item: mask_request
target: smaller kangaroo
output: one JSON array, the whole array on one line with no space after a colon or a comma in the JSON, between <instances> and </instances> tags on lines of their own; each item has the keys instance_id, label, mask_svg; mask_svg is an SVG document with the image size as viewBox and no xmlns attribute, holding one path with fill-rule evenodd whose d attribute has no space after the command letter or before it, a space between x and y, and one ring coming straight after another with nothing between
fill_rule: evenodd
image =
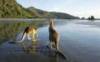
<instances>
[{"instance_id":1,"label":"smaller kangaroo","mask_svg":"<svg viewBox=\"0 0 100 62\"><path fill-rule=\"evenodd\" d=\"M23 35L20 42L22 42L25 38L27 35L28 40L36 41L37 33L37 29L33 27L29 26L27 27L26 27L23 33Z\"/></svg>"},{"instance_id":2,"label":"smaller kangaroo","mask_svg":"<svg viewBox=\"0 0 100 62\"><path fill-rule=\"evenodd\" d=\"M50 18L49 25L49 35L50 47L52 48L56 48L57 51L59 48L59 36L58 32L54 29L54 20L51 20Z\"/></svg>"}]
</instances>

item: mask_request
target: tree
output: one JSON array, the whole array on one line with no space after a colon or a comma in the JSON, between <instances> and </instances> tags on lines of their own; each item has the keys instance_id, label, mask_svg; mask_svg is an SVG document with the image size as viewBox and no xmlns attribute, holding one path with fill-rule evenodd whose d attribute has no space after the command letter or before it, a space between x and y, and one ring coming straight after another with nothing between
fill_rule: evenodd
<instances>
[{"instance_id":1,"label":"tree","mask_svg":"<svg viewBox=\"0 0 100 62\"><path fill-rule=\"evenodd\" d=\"M89 18L88 16L88 20L94 20L96 18L94 16L90 16Z\"/></svg>"},{"instance_id":2,"label":"tree","mask_svg":"<svg viewBox=\"0 0 100 62\"><path fill-rule=\"evenodd\" d=\"M91 20L94 20L95 19L94 16L91 16Z\"/></svg>"}]
</instances>

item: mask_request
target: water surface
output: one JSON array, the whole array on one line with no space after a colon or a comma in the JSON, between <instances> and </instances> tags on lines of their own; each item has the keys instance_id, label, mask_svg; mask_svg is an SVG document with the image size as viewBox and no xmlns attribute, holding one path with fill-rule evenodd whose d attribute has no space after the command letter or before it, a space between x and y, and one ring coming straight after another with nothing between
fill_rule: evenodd
<instances>
[{"instance_id":1,"label":"water surface","mask_svg":"<svg viewBox=\"0 0 100 62\"><path fill-rule=\"evenodd\" d=\"M99 60L100 54L100 22L98 21L93 22L89 21L77 21L79 22L75 21L70 21L72 22L66 22L62 25L57 25L56 28L57 30L60 34L61 39L60 40L60 48L66 56L69 55L71 59L72 62L100 62L100 58ZM41 38L43 38L40 40L45 39L43 40L48 41L48 27L42 27L44 28L40 28L42 29L39 31L44 33L40 33ZM43 35L45 36L42 36Z\"/></svg>"},{"instance_id":2,"label":"water surface","mask_svg":"<svg viewBox=\"0 0 100 62\"><path fill-rule=\"evenodd\" d=\"M12 62L16 60L21 61L32 61L30 62L35 61L41 62L39 61L50 62L65 62L63 61L68 62L100 62L100 44L99 46L100 42L100 22L98 21L90 22L92 21L83 20L85 21L79 20L57 20L55 25L55 29L59 32L60 36L60 50L65 57L67 58L66 60L61 57L59 56L61 55L57 55L57 57L54 52L50 52L48 48L46 48L46 44L47 46L49 42L48 37L48 25L44 26L39 28L38 33L38 41L36 47L35 47L32 49L30 49L32 54L27 54L27 52L23 52L21 46L17 44L10 44L7 42L3 43L0 48L0 53L4 53L1 58L6 59L11 62L12 60ZM22 28L20 28L18 33L21 34L19 33L23 32L23 26L22 24ZM35 49L35 48L39 50L37 52ZM31 42L27 42L26 40L26 44ZM28 25L23 24L25 25L24 27ZM8 54L7 51L10 51ZM16 32L17 31L13 32L16 33ZM19 24L18 26L20 27ZM13 60L12 58L13 56ZM9 31L9 28L8 29ZM16 58L18 59L15 59ZM39 59L41 60L38 60Z\"/></svg>"}]
</instances>

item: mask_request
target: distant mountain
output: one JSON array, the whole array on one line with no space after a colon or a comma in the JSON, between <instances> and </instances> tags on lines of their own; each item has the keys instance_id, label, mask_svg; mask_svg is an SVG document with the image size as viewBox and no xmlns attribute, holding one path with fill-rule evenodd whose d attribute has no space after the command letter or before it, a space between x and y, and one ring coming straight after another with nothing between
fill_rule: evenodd
<instances>
[{"instance_id":1,"label":"distant mountain","mask_svg":"<svg viewBox=\"0 0 100 62\"><path fill-rule=\"evenodd\" d=\"M21 6L21 5L16 2L16 0L0 0L0 18L34 18L32 17L37 18L45 18L43 17L55 18L68 19L76 19L79 18L65 13L55 12L49 12L38 9L33 7L25 8Z\"/></svg>"},{"instance_id":2,"label":"distant mountain","mask_svg":"<svg viewBox=\"0 0 100 62\"><path fill-rule=\"evenodd\" d=\"M69 14L65 13L57 12L50 12L50 17L61 19L79 19L79 17L73 16Z\"/></svg>"},{"instance_id":3,"label":"distant mountain","mask_svg":"<svg viewBox=\"0 0 100 62\"><path fill-rule=\"evenodd\" d=\"M38 16L32 16L35 17L42 17L40 18L44 17L48 17L48 14L50 14L46 11L41 10L34 7L28 7L30 8L26 8L30 13L31 11L31 15L32 13L36 13L34 14Z\"/></svg>"},{"instance_id":4,"label":"distant mountain","mask_svg":"<svg viewBox=\"0 0 100 62\"><path fill-rule=\"evenodd\" d=\"M39 15L37 16L44 17L54 18L65 19L78 19L80 17L73 16L69 14L65 13L57 12L49 12L42 10L32 7L31 7L27 8L27 9L32 12L33 11L34 11Z\"/></svg>"}]
</instances>

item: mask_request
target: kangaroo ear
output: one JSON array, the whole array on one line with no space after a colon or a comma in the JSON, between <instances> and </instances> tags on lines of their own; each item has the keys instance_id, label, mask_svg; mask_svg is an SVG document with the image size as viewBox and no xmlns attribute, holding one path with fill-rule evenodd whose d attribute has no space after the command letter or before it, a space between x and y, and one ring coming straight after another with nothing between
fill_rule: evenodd
<instances>
[{"instance_id":1,"label":"kangaroo ear","mask_svg":"<svg viewBox=\"0 0 100 62\"><path fill-rule=\"evenodd\" d=\"M49 19L49 23L53 23L53 19Z\"/></svg>"}]
</instances>

